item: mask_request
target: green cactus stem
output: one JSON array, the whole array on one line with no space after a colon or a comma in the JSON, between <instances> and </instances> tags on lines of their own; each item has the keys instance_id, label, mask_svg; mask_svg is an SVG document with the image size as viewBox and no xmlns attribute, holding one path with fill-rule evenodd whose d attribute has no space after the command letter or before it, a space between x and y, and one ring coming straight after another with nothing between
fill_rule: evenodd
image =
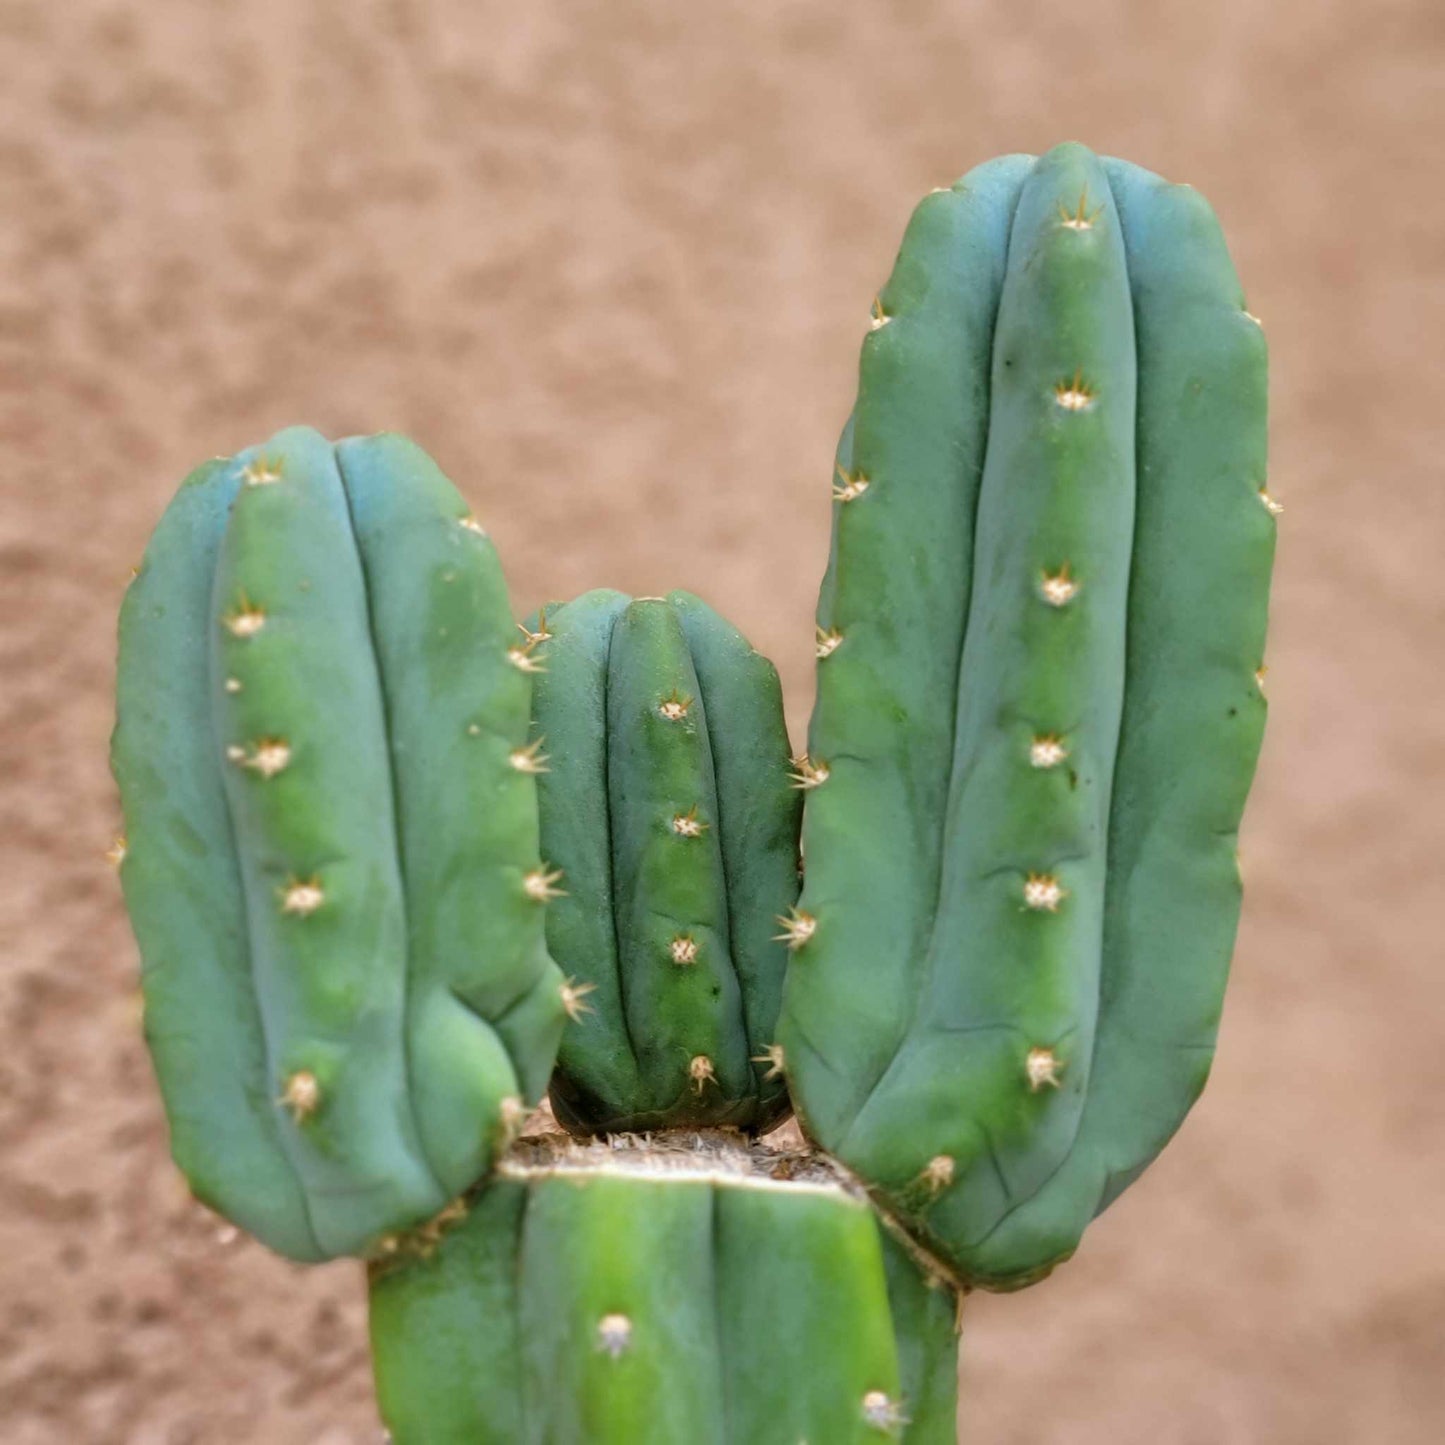
<instances>
[{"instance_id":1,"label":"green cactus stem","mask_svg":"<svg viewBox=\"0 0 1445 1445\"><path fill-rule=\"evenodd\" d=\"M865 1197L814 1156L747 1146L736 1134L708 1132L674 1144L629 1138L579 1147L554 1137L522 1141L504 1160L493 1183L435 1228L395 1241L372 1267L371 1334L380 1409L397 1445L632 1445L645 1441L714 1445L879 1444L942 1445L955 1439L956 1297L884 1228Z\"/></svg>"},{"instance_id":2,"label":"green cactus stem","mask_svg":"<svg viewBox=\"0 0 1445 1445\"><path fill-rule=\"evenodd\" d=\"M794 1101L812 1137L869 1182L967 1281L1007 1289L1036 1278L1073 1251L1087 1222L1141 1172L1176 1129L1207 1076L1240 903L1235 839L1266 711L1259 682L1276 509L1265 489L1266 353L1210 209L1195 191L1071 145L991 162L919 204L863 345L857 402L838 452L833 547L819 605L818 693L808 752L830 775L809 794L804 833L807 875L781 1030Z\"/></svg>"},{"instance_id":3,"label":"green cactus stem","mask_svg":"<svg viewBox=\"0 0 1445 1445\"><path fill-rule=\"evenodd\" d=\"M190 477L158 525L122 610L114 762L128 837L121 878L142 954L146 1032L168 1111L174 1155L196 1195L287 1256L308 1261L361 1250L380 1234L433 1215L486 1169L545 1086L562 1020L560 978L545 952L533 776L515 762L526 742L530 695L494 550L451 485L417 447L390 435L331 443L298 428L236 458L209 463Z\"/></svg>"},{"instance_id":4,"label":"green cactus stem","mask_svg":"<svg viewBox=\"0 0 1445 1445\"><path fill-rule=\"evenodd\" d=\"M548 947L571 981L574 1015L564 1034L551 1094L558 1119L577 1133L725 1124L761 1132L788 1108L774 1037L787 954L777 921L796 900L802 773L790 763L777 672L733 627L689 593L635 600L605 589L551 608L527 625L529 635L546 633L546 671L536 679L534 757L538 762L542 847L566 891L547 912Z\"/></svg>"}]
</instances>

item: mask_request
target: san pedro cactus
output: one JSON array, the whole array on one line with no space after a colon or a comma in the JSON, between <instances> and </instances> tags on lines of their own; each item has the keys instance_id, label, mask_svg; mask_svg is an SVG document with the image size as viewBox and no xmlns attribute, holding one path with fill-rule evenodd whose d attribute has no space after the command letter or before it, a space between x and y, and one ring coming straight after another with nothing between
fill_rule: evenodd
<instances>
[{"instance_id":1,"label":"san pedro cactus","mask_svg":"<svg viewBox=\"0 0 1445 1445\"><path fill-rule=\"evenodd\" d=\"M196 1194L290 1258L367 1257L379 1399L398 1445L746 1445L952 1439L956 1301L967 1287L1015 1288L1046 1275L1172 1136L1208 1073L1240 901L1235 840L1265 721L1262 658L1276 507L1265 485L1265 350L1211 213L1197 193L1075 145L991 162L920 203L864 340L857 401L837 451L832 548L817 615L818 693L805 756L790 761L775 670L698 598L591 592L513 629L495 553L457 494L421 451L394 436L330 443L303 429L195 473L162 519L122 611L115 768L130 838L121 874L143 957L146 1025L180 1163ZM523 1112L549 1086L565 1134L516 1139ZM800 1151L756 1139L793 1105L809 1141ZM799 809L807 874L799 898Z\"/></svg>"},{"instance_id":2,"label":"san pedro cactus","mask_svg":"<svg viewBox=\"0 0 1445 1445\"><path fill-rule=\"evenodd\" d=\"M724 1124L761 1132L787 1110L787 1090L772 1054L787 954L775 921L797 899L801 794L790 778L789 749L776 670L701 600L682 592L637 600L601 589L545 612L528 624L529 636L545 637L545 669L536 680L534 735L543 853L565 881L547 916L548 946L568 977L575 1018L565 1031L551 1091L556 1116L571 1130L603 1132Z\"/></svg>"},{"instance_id":3,"label":"san pedro cactus","mask_svg":"<svg viewBox=\"0 0 1445 1445\"><path fill-rule=\"evenodd\" d=\"M146 1032L170 1116L173 1150L195 1193L286 1256L306 1261L360 1251L381 1234L432 1215L484 1172L545 1086L562 1021L561 979L545 950L534 779L523 767L531 694L494 549L433 463L409 442L384 436L332 444L300 428L191 476L158 526L122 610L114 759L128 839L121 879L142 952Z\"/></svg>"},{"instance_id":4,"label":"san pedro cactus","mask_svg":"<svg viewBox=\"0 0 1445 1445\"><path fill-rule=\"evenodd\" d=\"M812 1137L857 1173L969 1282L1007 1288L1035 1279L1073 1251L1085 1224L1139 1174L1175 1130L1207 1076L1240 901L1235 838L1265 719L1260 674L1276 509L1265 488L1265 343L1244 302L1214 217L1198 193L1074 145L989 163L919 205L863 346L857 402L839 448L832 552L818 611L818 690L808 754L829 779L810 794L803 833L807 868L781 1029L794 1102Z\"/></svg>"},{"instance_id":5,"label":"san pedro cactus","mask_svg":"<svg viewBox=\"0 0 1445 1445\"><path fill-rule=\"evenodd\" d=\"M921 1268L858 1192L815 1156L751 1149L725 1133L579 1147L541 1141L519 1145L489 1184L437 1233L400 1241L395 1256L372 1265L371 1330L381 1411L397 1445L548 1445L552 1442L676 1442L680 1445L852 1445L941 1445L954 1439L956 1346L953 1292Z\"/></svg>"}]
</instances>

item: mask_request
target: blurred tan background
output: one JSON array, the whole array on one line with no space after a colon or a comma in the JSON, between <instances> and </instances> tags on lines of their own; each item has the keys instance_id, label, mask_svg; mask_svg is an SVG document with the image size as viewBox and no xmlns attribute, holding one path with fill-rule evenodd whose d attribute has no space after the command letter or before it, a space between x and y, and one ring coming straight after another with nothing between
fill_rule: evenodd
<instances>
[{"instance_id":1,"label":"blurred tan background","mask_svg":"<svg viewBox=\"0 0 1445 1445\"><path fill-rule=\"evenodd\" d=\"M136 1026L134 950L103 854L119 817L106 765L115 607L158 511L190 465L302 419L334 433L399 427L443 461L500 542L519 609L604 582L648 593L685 581L726 610L782 666L796 739L811 701L811 604L824 557L831 448L849 404L865 314L916 197L991 155L1073 137L1199 186L1215 203L1273 348L1273 491L1285 502L1269 674L1273 718L1245 836L1247 907L1215 1081L1170 1153L1094 1230L1076 1262L1027 1295L970 1300L962 1355L962 1438L974 1445L1405 1445L1445 1439L1445 950L1442 927L1445 342L1444 9L1416 3L904 0L883 4L724 0L698 6L622 0L0 0L0 718L0 938L0 1437L9 1445L371 1445L380 1438L369 1390L362 1283L354 1266L296 1270L225 1234L180 1192Z\"/></svg>"}]
</instances>

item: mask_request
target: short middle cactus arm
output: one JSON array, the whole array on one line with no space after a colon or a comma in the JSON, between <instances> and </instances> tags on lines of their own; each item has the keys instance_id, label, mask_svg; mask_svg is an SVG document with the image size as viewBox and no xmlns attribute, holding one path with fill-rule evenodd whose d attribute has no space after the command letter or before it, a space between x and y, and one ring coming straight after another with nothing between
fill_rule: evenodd
<instances>
[{"instance_id":1,"label":"short middle cactus arm","mask_svg":"<svg viewBox=\"0 0 1445 1445\"><path fill-rule=\"evenodd\" d=\"M563 877L547 918L548 941L575 1001L550 1092L557 1116L568 1128L581 1133L723 1125L764 1133L788 1110L787 1090L775 1057L775 1032L788 954L776 921L797 899L801 794L792 773L778 673L733 627L690 593L638 599L600 589L545 611L527 624L528 634L545 638L545 672L537 677L534 716L543 852Z\"/></svg>"}]
</instances>

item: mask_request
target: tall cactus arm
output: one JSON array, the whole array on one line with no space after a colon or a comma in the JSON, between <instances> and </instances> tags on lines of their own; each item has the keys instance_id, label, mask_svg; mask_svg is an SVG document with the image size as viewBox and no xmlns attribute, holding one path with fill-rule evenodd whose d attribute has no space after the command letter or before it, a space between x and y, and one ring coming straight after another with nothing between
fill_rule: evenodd
<instances>
[{"instance_id":1,"label":"tall cactus arm","mask_svg":"<svg viewBox=\"0 0 1445 1445\"><path fill-rule=\"evenodd\" d=\"M839 450L833 551L819 607L819 689L808 751L830 774L809 796L805 823L807 936L797 941L781 1027L795 1103L813 1135L873 1185L970 1281L1004 1288L1029 1281L1072 1252L1085 1223L1162 1148L1203 1084L1239 905L1233 841L1258 748L1265 706L1257 684L1275 522L1264 485L1265 354L1209 210L1195 193L1071 145L1042 157L996 160L919 205L864 344L857 404Z\"/></svg>"},{"instance_id":2,"label":"tall cactus arm","mask_svg":"<svg viewBox=\"0 0 1445 1445\"><path fill-rule=\"evenodd\" d=\"M475 1179L545 1081L562 1019L557 975L544 950L542 913L526 884L539 865L531 778L508 761L526 743L529 679L508 660L510 618L494 552L437 468L411 444L389 436L332 444L298 428L192 477L160 522L122 611L114 760L129 840L121 876L142 954L146 1028L171 1123L173 1150L195 1193L284 1254L303 1260L361 1251L383 1233L434 1213Z\"/></svg>"}]
</instances>

